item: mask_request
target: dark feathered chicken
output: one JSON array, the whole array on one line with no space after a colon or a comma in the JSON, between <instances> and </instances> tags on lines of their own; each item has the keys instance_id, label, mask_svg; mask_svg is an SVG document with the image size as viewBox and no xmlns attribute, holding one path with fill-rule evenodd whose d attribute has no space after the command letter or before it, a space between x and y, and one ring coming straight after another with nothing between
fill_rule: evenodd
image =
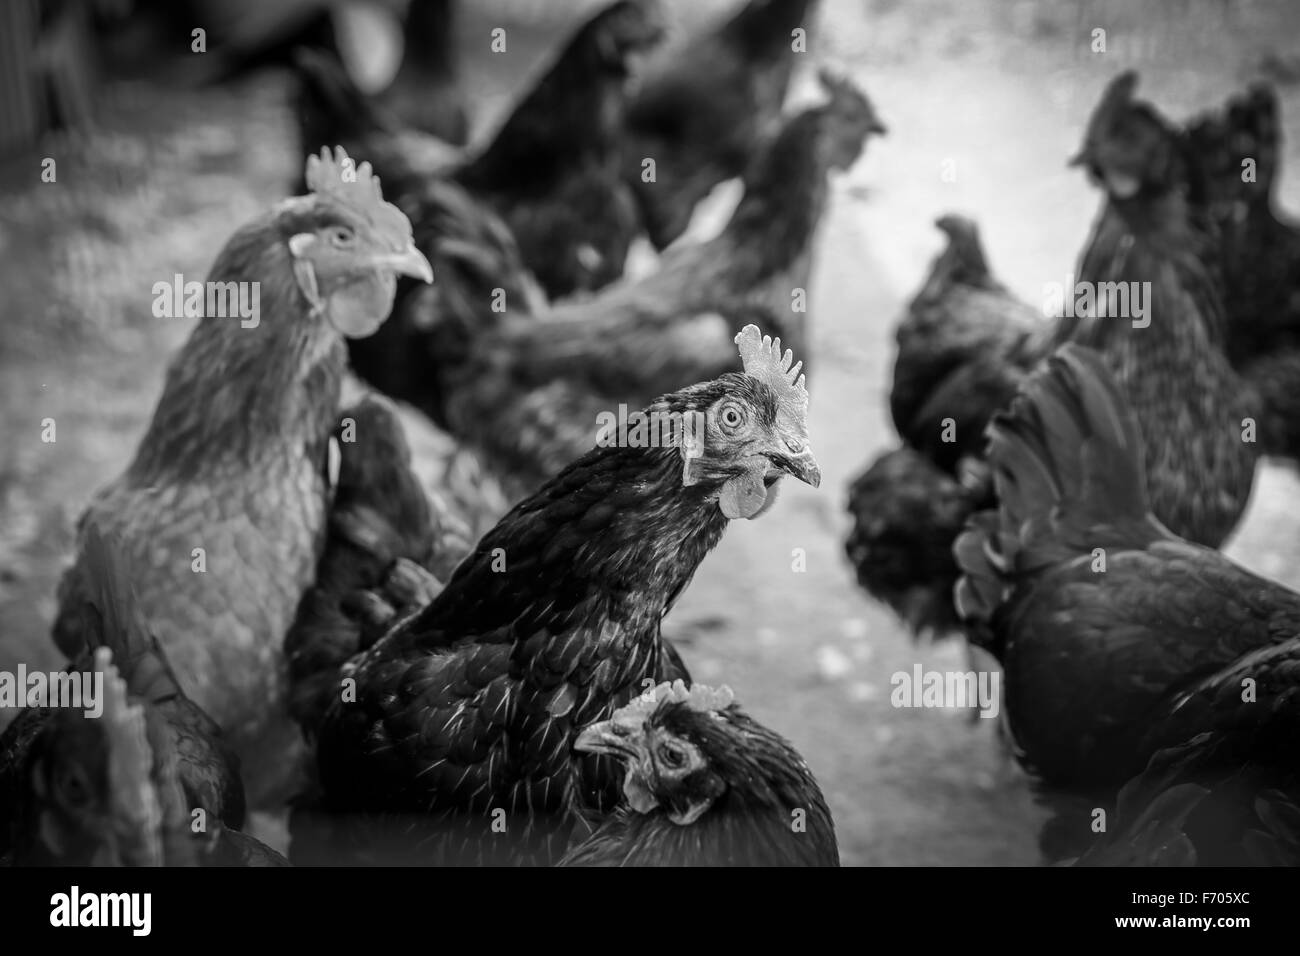
<instances>
[{"instance_id":1,"label":"dark feathered chicken","mask_svg":"<svg viewBox=\"0 0 1300 956\"><path fill-rule=\"evenodd\" d=\"M560 863L569 866L839 866L839 856L831 815L815 779L803 759L788 742L752 719L733 702L730 689L665 683L616 711L610 718L585 728L573 744L577 752L614 756L623 767L623 802L591 835L569 851Z\"/></svg>"},{"instance_id":2,"label":"dark feathered chicken","mask_svg":"<svg viewBox=\"0 0 1300 956\"><path fill-rule=\"evenodd\" d=\"M295 620L285 640L290 686L289 706L295 720L311 734L340 688L339 668L364 648L362 628L366 616L345 604L359 592L381 587L399 558L431 570L438 580L444 580L472 546L467 533L450 514L433 508L411 467L410 452L399 421L386 403L369 398L344 412L337 432L341 450L339 477L329 520L329 532L313 585L304 595Z\"/></svg>"},{"instance_id":3,"label":"dark feathered chicken","mask_svg":"<svg viewBox=\"0 0 1300 956\"><path fill-rule=\"evenodd\" d=\"M1142 770L1153 753L1207 731L1221 741L1247 739L1280 707L1294 707L1296 636L1300 631L1300 595L1238 567L1217 551L1177 538L1153 516L1147 491L1142 433L1118 382L1094 351L1068 345L1025 385L1023 395L991 425L988 458L994 473L999 511L980 515L955 546L962 575L957 594L958 611L1004 666L1008 723L1026 762L1048 782L1068 786L1117 785ZM1257 682L1257 703L1242 702L1245 676Z\"/></svg>"},{"instance_id":4,"label":"dark feathered chicken","mask_svg":"<svg viewBox=\"0 0 1300 956\"><path fill-rule=\"evenodd\" d=\"M308 160L309 195L286 201L232 236L211 270L209 283L240 283L259 305L248 321L216 314L203 317L171 366L154 417L129 468L94 498L84 517L119 545L132 574L141 614L167 653L182 687L222 726L240 754L253 802L275 799L294 763L285 757L298 742L285 705L282 643L303 592L311 583L324 539L331 493L327 450L339 413L339 387L346 364L345 337L369 334L384 320L391 306L398 273L430 279L428 262L412 244L409 221L384 201L367 166L327 152ZM55 641L71 657L83 644L74 616L87 599L85 547L61 586Z\"/></svg>"},{"instance_id":5,"label":"dark feathered chicken","mask_svg":"<svg viewBox=\"0 0 1300 956\"><path fill-rule=\"evenodd\" d=\"M1046 354L1054 326L1041 313L1011 295L989 270L974 221L949 214L935 223L949 239L899 326L889 410L905 447L880 456L850 487L848 505L855 522L845 547L862 587L895 610L915 632L942 634L959 629L952 605L952 590L958 577L951 546L972 512L993 505L992 488L982 462L984 429L995 412L1006 407L1023 378Z\"/></svg>"},{"instance_id":6,"label":"dark feathered chicken","mask_svg":"<svg viewBox=\"0 0 1300 956\"><path fill-rule=\"evenodd\" d=\"M561 305L541 317L489 311L478 324L443 322L426 333L427 380L446 404L435 409L452 433L482 452L491 467L514 480L513 487L526 494L589 446L597 413L624 405L635 409L684 381L707 380L735 367L734 334L750 320L778 329L785 344L807 342L806 313L795 311L800 291L807 292L816 231L827 200L829 170L849 167L859 155L868 136L884 129L868 100L853 84L826 74L829 101L793 117L755 165L744 199L721 235L699 246L676 248L664 257L659 271L639 281L618 283L585 302ZM400 302L392 319L403 329L429 325L429 312Z\"/></svg>"},{"instance_id":7,"label":"dark feathered chicken","mask_svg":"<svg viewBox=\"0 0 1300 956\"><path fill-rule=\"evenodd\" d=\"M1079 280L1097 290L1097 305L1084 315L1062 320L1061 338L1101 350L1148 438L1143 452L1153 511L1173 532L1216 548L1235 526L1247 502L1252 483L1257 445L1242 440L1245 418L1260 419L1259 401L1231 368L1222 349L1225 326L1220 284L1212 268L1213 229L1188 202L1188 175L1182 139L1149 104L1133 100L1137 76L1130 71L1114 79L1090 121L1084 146L1076 159L1106 191L1106 204L1079 268ZM1129 289L1129 313L1114 315L1106 289ZM1139 319L1134 303L1139 294L1145 297L1145 314Z\"/></svg>"},{"instance_id":8,"label":"dark feathered chicken","mask_svg":"<svg viewBox=\"0 0 1300 956\"><path fill-rule=\"evenodd\" d=\"M1224 303L1228 318L1226 345L1230 360L1240 369L1257 359L1300 348L1300 225L1276 210L1275 190L1281 151L1280 120L1276 95L1271 88L1258 84L1245 95L1231 99L1222 112L1202 116L1188 126L1188 146L1194 169L1198 200L1205 204L1218 230L1220 243L1218 264L1224 280Z\"/></svg>"},{"instance_id":9,"label":"dark feathered chicken","mask_svg":"<svg viewBox=\"0 0 1300 956\"><path fill-rule=\"evenodd\" d=\"M455 178L474 195L487 201L505 221L518 241L526 263L551 298L596 289L621 276L630 243L642 231L634 197L623 179L623 119L632 59L659 41L664 29L657 0L617 0L592 17L564 46L551 67L512 112L488 145L455 173Z\"/></svg>"},{"instance_id":10,"label":"dark feathered chicken","mask_svg":"<svg viewBox=\"0 0 1300 956\"><path fill-rule=\"evenodd\" d=\"M645 410L650 414L686 416L692 422L673 443L596 447L513 510L483 538L433 602L380 640L344 673L355 681L355 701L334 703L319 738L318 763L328 809L357 817L356 844L373 857L426 862L553 862L565 851L576 811L613 810L620 777L608 760L574 755L571 745L582 727L603 720L665 674L660 623L732 518L755 518L773 504L776 484L786 473L817 486L821 479L806 439L806 392L788 351L784 356L752 326L737 336L746 370L664 396Z\"/></svg>"},{"instance_id":11,"label":"dark feathered chicken","mask_svg":"<svg viewBox=\"0 0 1300 956\"><path fill-rule=\"evenodd\" d=\"M696 204L718 184L743 174L780 118L795 59L793 30L811 27L814 0L749 0L739 12L716 28L670 50L650 66L627 110L629 142L625 151L626 179L635 191L647 231L654 245L662 250L685 231ZM643 161L648 158L655 160L655 181L645 181Z\"/></svg>"}]
</instances>

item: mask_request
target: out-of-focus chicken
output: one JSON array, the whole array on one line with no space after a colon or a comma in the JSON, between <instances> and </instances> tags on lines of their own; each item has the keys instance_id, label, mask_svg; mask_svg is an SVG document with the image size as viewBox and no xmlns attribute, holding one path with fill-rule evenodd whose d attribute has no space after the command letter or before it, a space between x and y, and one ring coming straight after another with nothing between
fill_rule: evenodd
<instances>
[{"instance_id":1,"label":"out-of-focus chicken","mask_svg":"<svg viewBox=\"0 0 1300 956\"><path fill-rule=\"evenodd\" d=\"M438 597L377 642L345 672L355 683L355 701L335 700L319 737L318 760L326 810L353 818L355 826L339 853L422 862L553 862L564 854L577 812L609 812L617 805L622 776L609 760L571 752L581 728L603 720L666 674L660 623L732 519L757 517L773 504L778 480L788 473L815 486L821 481L806 435L807 392L788 351L783 356L752 326L737 336L746 370L666 395L644 411L662 423L685 422L676 440L647 446L628 442L593 449L507 515L461 564Z\"/></svg>"},{"instance_id":2,"label":"out-of-focus chicken","mask_svg":"<svg viewBox=\"0 0 1300 956\"><path fill-rule=\"evenodd\" d=\"M963 576L957 590L958 610L975 635L1004 665L1008 724L1026 763L1048 782L1065 786L1117 785L1141 771L1154 753L1208 731L1223 740L1246 740L1280 709L1294 708L1295 656L1300 648L1300 596L1231 562L1219 552L1178 538L1153 516L1144 465L1145 444L1136 415L1102 357L1088 349L1068 344L1024 386L1023 395L990 426L989 462L993 470L999 510L979 515L955 547ZM1247 675L1255 692L1242 697Z\"/></svg>"},{"instance_id":3,"label":"out-of-focus chicken","mask_svg":"<svg viewBox=\"0 0 1300 956\"><path fill-rule=\"evenodd\" d=\"M615 0L586 22L563 47L553 64L514 110L486 146L455 172L455 179L475 196L486 200L504 219L517 240L527 264L551 298L597 289L622 275L630 243L642 231L634 197L622 177L624 118L632 60L660 41L664 27L658 0Z\"/></svg>"},{"instance_id":4,"label":"out-of-focus chicken","mask_svg":"<svg viewBox=\"0 0 1300 956\"><path fill-rule=\"evenodd\" d=\"M277 856L237 830L244 818L244 796L238 761L224 743L220 728L185 694L146 625L133 594L128 571L121 558L93 526L85 530L84 566L89 599L71 615L84 648L68 667L74 676L93 671L102 682L101 714L91 719L78 709L47 707L22 712L0 739L0 856L12 848L16 862L96 863L110 865L221 865L247 852L255 858Z\"/></svg>"},{"instance_id":5,"label":"out-of-focus chicken","mask_svg":"<svg viewBox=\"0 0 1300 956\"><path fill-rule=\"evenodd\" d=\"M308 160L309 195L286 201L233 235L209 273L206 314L173 362L151 424L126 472L96 495L83 518L118 543L129 566L142 615L164 648L182 686L225 730L241 758L255 806L288 784L296 736L285 705L282 642L323 547L331 493L328 446L339 412L339 389L346 363L345 337L370 334L390 310L398 273L430 279L428 262L412 243L409 220L383 199L367 165L327 151ZM81 640L74 616L87 599L85 547L61 585L54 640L69 655L79 652ZM230 294L242 289L244 313L234 308Z\"/></svg>"},{"instance_id":6,"label":"out-of-focus chicken","mask_svg":"<svg viewBox=\"0 0 1300 956\"><path fill-rule=\"evenodd\" d=\"M1196 200L1205 204L1219 232L1219 264L1224 281L1224 303L1228 318L1226 346L1229 357L1239 369L1259 358L1300 349L1300 225L1277 211L1275 189L1281 150L1280 120L1276 95L1267 85L1256 85L1244 95L1231 99L1222 111L1202 116L1188 125L1188 151L1195 171Z\"/></svg>"},{"instance_id":7,"label":"out-of-focus chicken","mask_svg":"<svg viewBox=\"0 0 1300 956\"><path fill-rule=\"evenodd\" d=\"M472 548L469 533L439 501L435 508L411 468L411 455L400 423L387 403L369 398L345 411L336 432L341 450L339 477L329 519L328 536L312 587L304 594L293 625L285 639L290 685L289 709L304 731L311 735L340 689L340 667L363 649L364 609L346 606L362 592L382 586L399 559L432 572L435 587ZM385 619L396 613L389 607ZM429 592L420 605L433 597Z\"/></svg>"},{"instance_id":8,"label":"out-of-focus chicken","mask_svg":"<svg viewBox=\"0 0 1300 956\"><path fill-rule=\"evenodd\" d=\"M129 703L127 686L111 663L112 654L105 648L94 655L94 674L100 683L99 714L92 720L82 709L66 708L27 712L5 733L3 784L0 792L1 858L14 866L138 866L183 865L198 858L189 839L174 842L169 860L165 836L169 829L188 828L189 815L182 801L160 793L160 785L170 784L180 796L174 762L157 768L148 738L143 706ZM164 807L173 811L170 828L164 824ZM176 859L188 847L192 860ZM167 776L156 780L160 770Z\"/></svg>"},{"instance_id":9,"label":"out-of-focus chicken","mask_svg":"<svg viewBox=\"0 0 1300 956\"><path fill-rule=\"evenodd\" d=\"M1026 374L1046 355L1055 324L1008 292L990 272L974 221L948 214L935 222L949 240L896 332L898 347L889 407L904 447L883 454L852 483L847 504L855 522L845 547L862 587L896 611L915 633L942 635L960 629L951 602L958 574L951 548L970 514L993 504L991 484L982 463L984 429L994 413L1006 407Z\"/></svg>"},{"instance_id":10,"label":"out-of-focus chicken","mask_svg":"<svg viewBox=\"0 0 1300 956\"><path fill-rule=\"evenodd\" d=\"M795 61L795 30L810 28L815 0L748 0L741 10L719 26L670 49L650 65L628 109L629 144L625 152L626 178L634 190L649 237L656 247L663 250L686 229L696 204L721 182L742 175L779 120ZM655 160L654 181L643 178L645 159Z\"/></svg>"},{"instance_id":11,"label":"out-of-focus chicken","mask_svg":"<svg viewBox=\"0 0 1300 956\"><path fill-rule=\"evenodd\" d=\"M1177 535L1217 548L1236 525L1252 487L1257 444L1246 440L1246 419L1261 420L1259 397L1235 374L1222 349L1226 327L1218 276L1205 263L1212 261L1213 229L1188 202L1189 177L1182 138L1149 104L1133 99L1138 76L1128 71L1112 81L1090 121L1083 148L1075 159L1106 192L1106 204L1079 268L1079 281L1095 291L1096 305L1062 321L1060 339L1099 349L1117 378L1147 438L1144 454L1153 512Z\"/></svg>"},{"instance_id":12,"label":"out-of-focus chicken","mask_svg":"<svg viewBox=\"0 0 1300 956\"><path fill-rule=\"evenodd\" d=\"M599 412L635 409L684 381L705 381L735 367L734 334L750 321L777 330L786 346L807 347L806 301L817 229L828 199L830 170L847 168L859 157L867 137L884 129L867 97L849 82L824 73L829 101L792 117L754 165L743 199L722 234L706 243L669 251L657 272L636 282L624 281L583 302L561 305L541 316L518 313L508 296L505 313L487 310L478 323L448 322L428 310L429 294L397 305L392 321L402 330L421 329L424 378L433 400L416 402L462 440L482 452L488 465L510 479L517 493L526 494L590 445Z\"/></svg>"},{"instance_id":13,"label":"out-of-focus chicken","mask_svg":"<svg viewBox=\"0 0 1300 956\"><path fill-rule=\"evenodd\" d=\"M1300 401L1295 383L1300 382L1300 225L1276 209L1275 189L1281 150L1280 120L1276 95L1267 85L1255 85L1245 95L1233 98L1221 112L1204 115L1188 126L1189 154L1198 176L1198 201L1205 205L1220 237L1218 264L1224 278L1224 303L1228 318L1226 348L1230 360L1257 389L1260 397L1260 444L1263 452L1300 461Z\"/></svg>"},{"instance_id":14,"label":"out-of-focus chicken","mask_svg":"<svg viewBox=\"0 0 1300 956\"><path fill-rule=\"evenodd\" d=\"M564 866L839 866L839 855L830 811L806 762L788 742L747 715L734 701L730 689L678 683L664 683L615 711L608 719L584 728L573 744L577 752L606 755L619 760L624 774L622 803L592 834L570 850L559 863Z\"/></svg>"}]
</instances>

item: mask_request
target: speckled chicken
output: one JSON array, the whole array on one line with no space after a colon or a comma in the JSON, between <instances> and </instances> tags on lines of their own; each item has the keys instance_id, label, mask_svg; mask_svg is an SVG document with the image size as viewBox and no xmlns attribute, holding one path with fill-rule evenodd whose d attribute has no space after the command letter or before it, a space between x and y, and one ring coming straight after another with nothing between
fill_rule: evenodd
<instances>
[{"instance_id":1,"label":"speckled chicken","mask_svg":"<svg viewBox=\"0 0 1300 956\"><path fill-rule=\"evenodd\" d=\"M626 178L635 193L650 240L661 251L681 235L689 223L695 207L718 183L742 175L779 123L796 56L795 29L811 30L815 0L748 0L740 10L718 26L669 49L650 63L627 109L628 146L625 151ZM647 181L644 160L655 160L654 181Z\"/></svg>"},{"instance_id":2,"label":"speckled chicken","mask_svg":"<svg viewBox=\"0 0 1300 956\"><path fill-rule=\"evenodd\" d=\"M806 762L788 742L751 718L734 701L730 689L663 683L625 705L607 719L583 729L574 743L577 752L614 756L623 768L622 804L560 860L563 866L839 866L839 855L830 811Z\"/></svg>"},{"instance_id":3,"label":"speckled chicken","mask_svg":"<svg viewBox=\"0 0 1300 956\"><path fill-rule=\"evenodd\" d=\"M210 283L246 283L258 291L258 308L249 320L217 314L202 318L170 367L151 423L128 469L95 496L82 519L121 546L147 627L163 646L182 687L225 731L241 758L254 805L279 798L289 784L296 734L286 711L282 643L304 590L310 585L324 539L332 491L328 448L338 414L340 382L346 365L345 337L369 334L387 317L399 274L431 279L428 262L412 243L409 221L383 197L365 162L356 167L345 153L324 151L308 160L309 195L285 201L235 234L221 251L208 277ZM86 599L85 545L62 582L54 640L66 654L81 649L75 615Z\"/></svg>"},{"instance_id":4,"label":"speckled chicken","mask_svg":"<svg viewBox=\"0 0 1300 956\"><path fill-rule=\"evenodd\" d=\"M318 761L327 810L353 819L351 844L339 846L339 855L427 863L551 863L561 858L578 814L613 810L622 776L608 759L574 754L572 744L583 727L607 718L651 684L666 678L660 623L732 519L758 517L774 503L777 482L787 474L816 486L821 480L806 435L807 392L790 354L749 326L737 337L746 370L667 394L645 409L662 422L685 421L674 440L645 445L628 442L595 447L510 512L477 546L430 604L400 623L347 669L356 697L334 701L319 738Z\"/></svg>"}]
</instances>

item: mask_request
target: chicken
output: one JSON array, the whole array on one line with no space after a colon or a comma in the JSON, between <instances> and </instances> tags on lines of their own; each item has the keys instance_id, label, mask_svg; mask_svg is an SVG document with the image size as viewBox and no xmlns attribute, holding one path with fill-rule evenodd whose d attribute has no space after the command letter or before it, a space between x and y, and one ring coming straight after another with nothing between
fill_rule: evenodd
<instances>
[{"instance_id":1,"label":"chicken","mask_svg":"<svg viewBox=\"0 0 1300 956\"><path fill-rule=\"evenodd\" d=\"M306 591L285 642L290 686L290 712L309 735L318 726L331 699L338 694L341 666L363 649L362 623L379 616L374 608L345 607L346 602L359 600L360 594L384 584L399 560L430 571L433 579L418 584L437 589L472 546L468 530L439 502L436 510L411 469L411 455L399 421L387 403L369 398L343 412L337 432L341 448L339 476L330 515L328 536L313 585ZM380 619L384 623L397 612L389 606Z\"/></svg>"},{"instance_id":2,"label":"chicken","mask_svg":"<svg viewBox=\"0 0 1300 956\"><path fill-rule=\"evenodd\" d=\"M1060 339L1099 349L1118 379L1146 437L1145 466L1154 514L1176 534L1209 546L1219 546L1235 526L1245 508L1253 480L1257 444L1246 439L1247 421L1261 419L1259 400L1233 370L1221 348L1226 327L1218 275L1209 267L1214 241L1213 230L1187 201L1188 175L1181 138L1149 104L1133 100L1137 75L1127 71L1112 81L1090 121L1083 148L1075 158L1106 191L1107 201L1079 268L1079 281L1096 292L1096 305L1061 321ZM1113 302L1106 290L1118 290Z\"/></svg>"},{"instance_id":3,"label":"chicken","mask_svg":"<svg viewBox=\"0 0 1300 956\"><path fill-rule=\"evenodd\" d=\"M664 24L657 0L615 0L586 22L567 42L547 72L515 108L487 145L454 173L457 181L474 195L487 201L510 227L531 270L551 298L597 289L622 275L630 243L642 231L634 197L623 179L623 122L632 60L660 41Z\"/></svg>"},{"instance_id":4,"label":"chicken","mask_svg":"<svg viewBox=\"0 0 1300 956\"><path fill-rule=\"evenodd\" d=\"M730 689L678 684L664 683L620 708L609 718L584 728L573 743L576 751L613 757L624 766L623 804L559 862L564 866L839 866L839 856L831 814L807 764L788 742L752 719L734 703Z\"/></svg>"},{"instance_id":5,"label":"chicken","mask_svg":"<svg viewBox=\"0 0 1300 956\"><path fill-rule=\"evenodd\" d=\"M1295 385L1300 368L1300 224L1275 209L1275 187L1281 150L1279 109L1274 91L1260 84L1243 96L1232 99L1222 113L1203 116L1188 127L1189 152L1198 176L1198 195L1218 230L1220 241L1217 264L1223 274L1227 317L1226 351L1231 361L1258 390L1260 402L1260 447L1265 453L1300 460L1300 436L1294 423L1300 420ZM1250 160L1250 176L1243 165Z\"/></svg>"},{"instance_id":6,"label":"chicken","mask_svg":"<svg viewBox=\"0 0 1300 956\"><path fill-rule=\"evenodd\" d=\"M948 244L935 261L926 282L913 299L896 333L897 349L889 407L897 432L906 445L922 453L944 471L956 476L961 459L982 455L983 430L994 413L1006 407L1024 376L1046 355L1053 326L1042 313L1013 296L989 271L975 222L960 216L944 215L935 224L947 236ZM952 438L944 437L948 418L953 421Z\"/></svg>"},{"instance_id":7,"label":"chicken","mask_svg":"<svg viewBox=\"0 0 1300 956\"><path fill-rule=\"evenodd\" d=\"M985 480L969 486L939 469L928 457L906 446L882 454L849 485L848 508L854 522L844 547L861 587L895 611L915 635L939 637L960 633L962 627L954 612L951 593L959 575L951 547L972 514L995 503Z\"/></svg>"},{"instance_id":8,"label":"chicken","mask_svg":"<svg viewBox=\"0 0 1300 956\"><path fill-rule=\"evenodd\" d=\"M288 785L297 739L287 713L281 645L303 592L310 585L324 541L330 500L329 447L346 359L344 337L369 334L388 316L398 273L430 280L429 263L412 244L409 221L385 202L367 164L355 166L345 153L325 151L308 159L309 196L287 200L233 235L209 273L208 302L226 285L220 311L202 318L172 364L153 418L129 468L94 497L82 519L82 529L92 524L120 544L148 630L157 636L185 690L225 731L241 758L253 805L271 804ZM54 641L70 657L81 649L75 615L87 598L85 541L61 585ZM222 317L236 288L249 296L248 318Z\"/></svg>"},{"instance_id":9,"label":"chicken","mask_svg":"<svg viewBox=\"0 0 1300 956\"><path fill-rule=\"evenodd\" d=\"M950 213L935 222L948 241L896 332L898 347L890 396L890 411L904 447L884 453L851 484L847 505L854 521L845 549L863 588L895 610L915 633L940 636L961 630L952 607L952 590L958 575L950 547L971 513L993 505L991 484L982 462L984 428L995 412L1007 406L1025 375L1046 355L1055 326L1034 309L1011 295L989 270L975 222Z\"/></svg>"},{"instance_id":10,"label":"chicken","mask_svg":"<svg viewBox=\"0 0 1300 956\"><path fill-rule=\"evenodd\" d=\"M458 46L456 40L456 0L410 0L403 23L403 55L396 76L380 97L381 102L405 125L429 133L450 144L463 146L469 138L469 124L458 76ZM324 144L311 144L310 151Z\"/></svg>"},{"instance_id":11,"label":"chicken","mask_svg":"<svg viewBox=\"0 0 1300 956\"><path fill-rule=\"evenodd\" d=\"M625 152L626 179L635 191L646 230L656 248L663 250L686 230L696 204L718 184L741 175L778 122L793 69L796 44L794 30L810 28L815 0L747 0L742 9L716 28L667 51L650 65L627 109L629 144ZM645 159L655 160L655 178L646 178Z\"/></svg>"},{"instance_id":12,"label":"chicken","mask_svg":"<svg viewBox=\"0 0 1300 956\"><path fill-rule=\"evenodd\" d=\"M1142 771L1153 754L1205 732L1234 743L1250 739L1275 712L1294 709L1294 656L1300 652L1300 595L1235 565L1218 551L1178 538L1153 515L1146 481L1142 430L1117 378L1097 352L1067 344L1024 387L1023 394L990 427L988 459L993 470L999 508L977 517L955 545L962 576L957 589L957 610L976 638L1003 663L1008 724L1026 763L1048 783L1067 787L1114 786ZM1249 675L1257 685L1254 699L1243 702L1243 679Z\"/></svg>"},{"instance_id":13,"label":"chicken","mask_svg":"<svg viewBox=\"0 0 1300 956\"><path fill-rule=\"evenodd\" d=\"M1201 734L1182 745L1157 752L1146 770L1120 790L1116 810L1117 824L1098 837L1076 862L1081 866L1300 866L1300 780L1292 753L1295 727L1293 703L1289 721L1278 721L1264 747L1261 740L1253 740L1247 753L1213 733Z\"/></svg>"},{"instance_id":14,"label":"chicken","mask_svg":"<svg viewBox=\"0 0 1300 956\"><path fill-rule=\"evenodd\" d=\"M163 808L166 803L154 780L155 770L142 706L129 703L126 685L111 664L112 655L105 649L95 655L94 666L101 683L101 714L94 720L75 708L25 712L5 734L3 789L4 850L0 854L10 865L158 866L168 862L163 837ZM175 858L188 842L175 844L170 863L186 862ZM189 820L180 801L170 803L183 811L185 824ZM176 785L174 766L169 783Z\"/></svg>"},{"instance_id":15,"label":"chicken","mask_svg":"<svg viewBox=\"0 0 1300 956\"><path fill-rule=\"evenodd\" d=\"M663 396L644 411L667 429L664 440L649 446L627 442L596 447L511 511L461 563L436 599L387 634L344 671L350 694L334 701L319 738L318 765L327 811L354 819L354 844L338 848L341 855L363 850L367 858L429 863L507 862L540 864L557 861L567 846L576 814L613 810L619 785L615 768L604 758L574 756L571 746L582 728L605 719L650 685L665 679L660 624L731 519L758 517L773 504L778 480L787 473L816 487L821 478L806 435L807 391L790 354L749 326L737 336L745 370Z\"/></svg>"},{"instance_id":16,"label":"chicken","mask_svg":"<svg viewBox=\"0 0 1300 956\"><path fill-rule=\"evenodd\" d=\"M543 315L519 314L506 296L506 312L487 311L479 323L447 322L417 301L397 303L392 321L401 329L425 328L421 352L430 399L417 403L483 456L488 466L509 479L518 496L529 493L589 446L598 414L625 405L633 410L682 382L712 379L735 367L734 336L745 324L761 322L802 354L808 343L807 314L797 310L808 290L816 232L829 195L829 170L847 168L859 157L867 137L884 129L868 98L849 82L827 73L822 78L830 99L793 117L756 163L743 200L721 235L699 246L676 248L664 256L659 271L636 282L624 280L585 302L559 305Z\"/></svg>"},{"instance_id":17,"label":"chicken","mask_svg":"<svg viewBox=\"0 0 1300 956\"><path fill-rule=\"evenodd\" d=\"M148 630L134 596L126 563L93 525L86 529L84 563L89 599L74 615L84 649L68 667L73 673L94 671L103 678L101 719L87 719L83 710L48 707L23 711L0 738L0 856L9 846L16 862L98 863L108 865L226 865L239 859L252 866L283 859L240 831L246 809L238 761L224 742L220 728L186 694Z\"/></svg>"},{"instance_id":18,"label":"chicken","mask_svg":"<svg viewBox=\"0 0 1300 956\"><path fill-rule=\"evenodd\" d=\"M1252 87L1246 95L1233 98L1222 112L1202 116L1188 125L1188 148L1195 174L1198 200L1205 204L1220 236L1219 265L1223 276L1228 324L1226 347L1230 359L1239 369L1262 357L1300 349L1300 225L1275 209L1275 192L1281 148L1277 95L1263 84Z\"/></svg>"}]
</instances>

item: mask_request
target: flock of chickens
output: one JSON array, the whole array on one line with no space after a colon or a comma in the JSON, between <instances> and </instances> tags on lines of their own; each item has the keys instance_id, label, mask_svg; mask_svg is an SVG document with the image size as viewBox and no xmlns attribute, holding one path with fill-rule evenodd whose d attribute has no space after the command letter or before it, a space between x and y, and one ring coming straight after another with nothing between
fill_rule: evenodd
<instances>
[{"instance_id":1,"label":"flock of chickens","mask_svg":"<svg viewBox=\"0 0 1300 956\"><path fill-rule=\"evenodd\" d=\"M580 27L486 145L470 149L447 43L447 0L413 0L406 29L422 36L386 94L365 94L353 83L325 20L292 49L305 167L298 194L237 231L218 254L208 281L259 283L261 322L203 318L168 370L163 393L130 467L88 505L53 634L71 669L104 675L104 714L26 709L0 736L0 855L15 864L282 865L286 859L242 830L251 812L290 809L290 859L299 864L839 865L832 815L806 763L786 740L749 717L727 688L698 685L659 626L731 520L761 518L785 476L817 486L822 478L808 438L808 324L802 301L832 170L848 169L885 125L853 82L824 70L822 103L787 115L782 105L815 0L751 0L721 25L637 66L665 32L654 1L617 0ZM1242 515L1258 454L1297 457L1300 434L1291 414L1300 373L1300 233L1273 213L1278 107L1264 87L1181 129L1135 98L1136 76L1115 78L1091 119L1077 161L1106 194L1079 281L1151 283L1149 327L1097 310L1049 322L992 278L973 223L951 215L937 223L950 240L901 324L890 408L902 442L852 484L849 554L862 585L921 632L961 634L1004 668L1007 739L1058 812L1041 839L1048 859L1105 864L1300 863L1300 595L1241 569L1215 550ZM694 444L595 443L597 417L621 406L705 423ZM745 194L721 234L705 243L675 242L713 186L739 176ZM662 252L657 270L638 280L622 274L630 247L643 236Z\"/></svg>"}]
</instances>

